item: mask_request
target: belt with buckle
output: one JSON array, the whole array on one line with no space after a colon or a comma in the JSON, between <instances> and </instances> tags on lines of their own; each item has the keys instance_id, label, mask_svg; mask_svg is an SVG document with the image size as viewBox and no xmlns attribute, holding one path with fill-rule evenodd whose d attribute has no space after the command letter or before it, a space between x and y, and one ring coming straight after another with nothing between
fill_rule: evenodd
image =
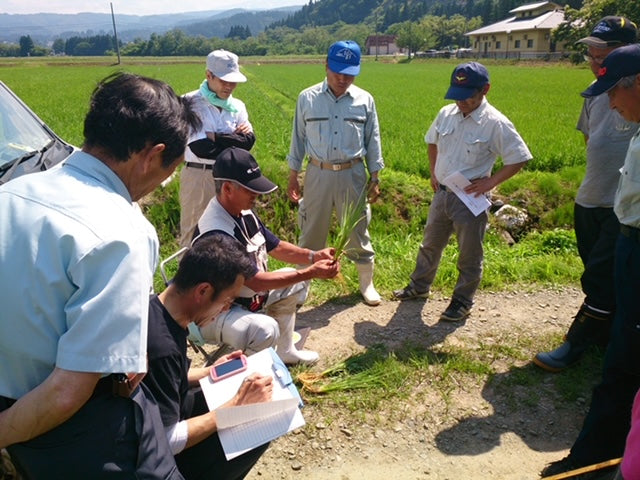
<instances>
[{"instance_id":1,"label":"belt with buckle","mask_svg":"<svg viewBox=\"0 0 640 480\"><path fill-rule=\"evenodd\" d=\"M309 163L321 169L326 170L339 171L346 170L351 168L358 163L362 161L362 157L358 157L347 161L338 163L322 162L314 158L309 158Z\"/></svg>"},{"instance_id":2,"label":"belt with buckle","mask_svg":"<svg viewBox=\"0 0 640 480\"><path fill-rule=\"evenodd\" d=\"M627 225L621 224L620 227L620 232L625 236L639 243L640 243L640 228L632 227Z\"/></svg>"},{"instance_id":3,"label":"belt with buckle","mask_svg":"<svg viewBox=\"0 0 640 480\"><path fill-rule=\"evenodd\" d=\"M213 168L213 164L208 164L196 162L185 162L185 166L191 168L195 168L203 170L210 170Z\"/></svg>"}]
</instances>

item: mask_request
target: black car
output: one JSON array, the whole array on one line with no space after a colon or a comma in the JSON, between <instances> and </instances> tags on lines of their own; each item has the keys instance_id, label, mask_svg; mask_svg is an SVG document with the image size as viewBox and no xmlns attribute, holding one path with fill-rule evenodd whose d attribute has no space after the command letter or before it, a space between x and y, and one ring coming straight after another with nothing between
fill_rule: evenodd
<instances>
[{"instance_id":1,"label":"black car","mask_svg":"<svg viewBox=\"0 0 640 480\"><path fill-rule=\"evenodd\" d=\"M0 80L0 185L5 183L12 179L22 175L46 170L59 163L70 155L75 148L60 138L13 92Z\"/></svg>"}]
</instances>

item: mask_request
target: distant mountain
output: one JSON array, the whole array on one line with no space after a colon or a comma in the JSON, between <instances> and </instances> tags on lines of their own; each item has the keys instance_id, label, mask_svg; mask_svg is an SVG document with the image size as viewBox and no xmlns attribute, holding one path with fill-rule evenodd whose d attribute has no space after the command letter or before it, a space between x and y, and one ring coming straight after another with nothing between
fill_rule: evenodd
<instances>
[{"instance_id":1,"label":"distant mountain","mask_svg":"<svg viewBox=\"0 0 640 480\"><path fill-rule=\"evenodd\" d=\"M229 16L223 20L210 18L198 22L190 23L185 31L189 35L201 35L207 37L225 37L229 32L231 26L248 26L252 35L255 35L265 30L266 27L276 22L284 19L295 13L300 7L286 7L282 8L264 11L244 11Z\"/></svg>"},{"instance_id":2,"label":"distant mountain","mask_svg":"<svg viewBox=\"0 0 640 480\"><path fill-rule=\"evenodd\" d=\"M127 15L115 13L116 26L119 39L124 42L132 41L137 38L146 39L153 33L161 34L178 27L188 35L197 35L225 37L233 25L249 26L252 35L263 31L266 25L284 19L301 7L284 7L265 11L237 9L154 15ZM17 43L22 35L29 35L37 44L47 44L58 38L66 39L75 36L91 36L114 33L111 14L95 13L61 14L40 13L38 14L0 14L0 41Z\"/></svg>"},{"instance_id":3,"label":"distant mountain","mask_svg":"<svg viewBox=\"0 0 640 480\"><path fill-rule=\"evenodd\" d=\"M348 0L312 0L290 16L282 20L274 22L270 27L284 26L296 29L310 25L329 25L339 22L354 24L360 23L377 24L377 29L384 32L391 24L407 21L416 21L425 15L449 16L460 14L468 18L480 16L486 24L507 17L509 10L522 5L535 2L535 0ZM585 0L565 0L561 2L555 1L562 5L567 4L574 8L580 8Z\"/></svg>"}]
</instances>

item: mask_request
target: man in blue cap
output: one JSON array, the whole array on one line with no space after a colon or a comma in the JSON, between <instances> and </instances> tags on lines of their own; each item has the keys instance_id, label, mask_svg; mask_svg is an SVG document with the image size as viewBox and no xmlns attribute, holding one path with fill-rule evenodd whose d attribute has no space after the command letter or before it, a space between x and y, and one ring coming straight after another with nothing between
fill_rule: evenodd
<instances>
[{"instance_id":1,"label":"man in blue cap","mask_svg":"<svg viewBox=\"0 0 640 480\"><path fill-rule=\"evenodd\" d=\"M640 284L640 130L631 138L615 196L614 209L620 223L620 229L615 248L616 311L604 360L602 380L593 390L590 408L581 430L567 457L549 465L540 474L544 477L557 474L622 456L626 439L631 423L631 410L634 397L640 386L640 304L637 300ZM615 49L604 60L598 72L596 81L581 94L587 98L607 93L610 108L616 110L626 121L640 123L640 44L633 44Z\"/></svg>"},{"instance_id":2,"label":"man in blue cap","mask_svg":"<svg viewBox=\"0 0 640 480\"><path fill-rule=\"evenodd\" d=\"M440 321L462 321L468 316L473 304L473 299L482 275L483 253L483 240L488 218L486 209L476 216L452 189L448 179L455 174L469 182L463 191L472 196L485 195L492 189L519 171L532 156L524 142L510 121L487 101L485 97L490 87L488 70L481 64L474 62L459 64L452 73L450 85L445 97L456 101L441 109L425 136L430 164L431 185L435 193L432 200L422 242L418 252L416 266L406 287L393 293L395 299L427 298L438 267L442 253L452 233L456 233L459 249L457 268L459 273L450 304L440 316ZM503 167L492 175L493 166L498 156L502 157Z\"/></svg>"},{"instance_id":3,"label":"man in blue cap","mask_svg":"<svg viewBox=\"0 0 640 480\"><path fill-rule=\"evenodd\" d=\"M290 150L287 158L290 169L288 195L291 201L297 204L301 231L299 246L316 251L325 248L334 209L338 218L368 190L372 202L380 194L378 173L384 166L381 152L380 135L377 113L373 98L368 92L353 85L355 78L360 72L361 51L356 42L348 40L334 43L329 49L325 65L326 77L324 81L302 91L298 97L294 120ZM368 204L363 207L362 215L366 219L359 222L351 234L345 255L355 262L359 275L360 290L366 304L377 305L381 303L381 299L373 284L374 251L369 237L370 208ZM304 183L304 202L298 177L305 155L308 159Z\"/></svg>"}]
</instances>

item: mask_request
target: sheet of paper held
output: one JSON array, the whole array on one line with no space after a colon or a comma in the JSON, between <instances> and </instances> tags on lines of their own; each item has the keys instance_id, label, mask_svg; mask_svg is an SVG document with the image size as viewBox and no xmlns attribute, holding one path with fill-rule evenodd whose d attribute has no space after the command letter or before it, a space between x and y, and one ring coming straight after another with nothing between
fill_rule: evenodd
<instances>
[{"instance_id":1,"label":"sheet of paper held","mask_svg":"<svg viewBox=\"0 0 640 480\"><path fill-rule=\"evenodd\" d=\"M305 421L299 408L296 399L290 399L264 403L228 408L222 408L217 410L218 421L226 425L230 424L234 426L223 428L219 426L218 434L227 460L230 460L248 451L304 425ZM246 414L244 423L242 417Z\"/></svg>"},{"instance_id":2,"label":"sheet of paper held","mask_svg":"<svg viewBox=\"0 0 640 480\"><path fill-rule=\"evenodd\" d=\"M292 418L298 408L297 399L293 398L288 399L278 400L256 404L245 405L229 408L220 408L217 410L217 424L219 429L224 429L259 420L265 419L275 415L283 414L285 412L290 412Z\"/></svg>"},{"instance_id":3,"label":"sheet of paper held","mask_svg":"<svg viewBox=\"0 0 640 480\"><path fill-rule=\"evenodd\" d=\"M456 194L465 205L469 208L472 213L476 216L483 212L491 206L491 203L485 195L475 196L475 194L469 195L464 190L464 188L472 183L464 177L458 170L447 177L441 182L449 189Z\"/></svg>"}]
</instances>

